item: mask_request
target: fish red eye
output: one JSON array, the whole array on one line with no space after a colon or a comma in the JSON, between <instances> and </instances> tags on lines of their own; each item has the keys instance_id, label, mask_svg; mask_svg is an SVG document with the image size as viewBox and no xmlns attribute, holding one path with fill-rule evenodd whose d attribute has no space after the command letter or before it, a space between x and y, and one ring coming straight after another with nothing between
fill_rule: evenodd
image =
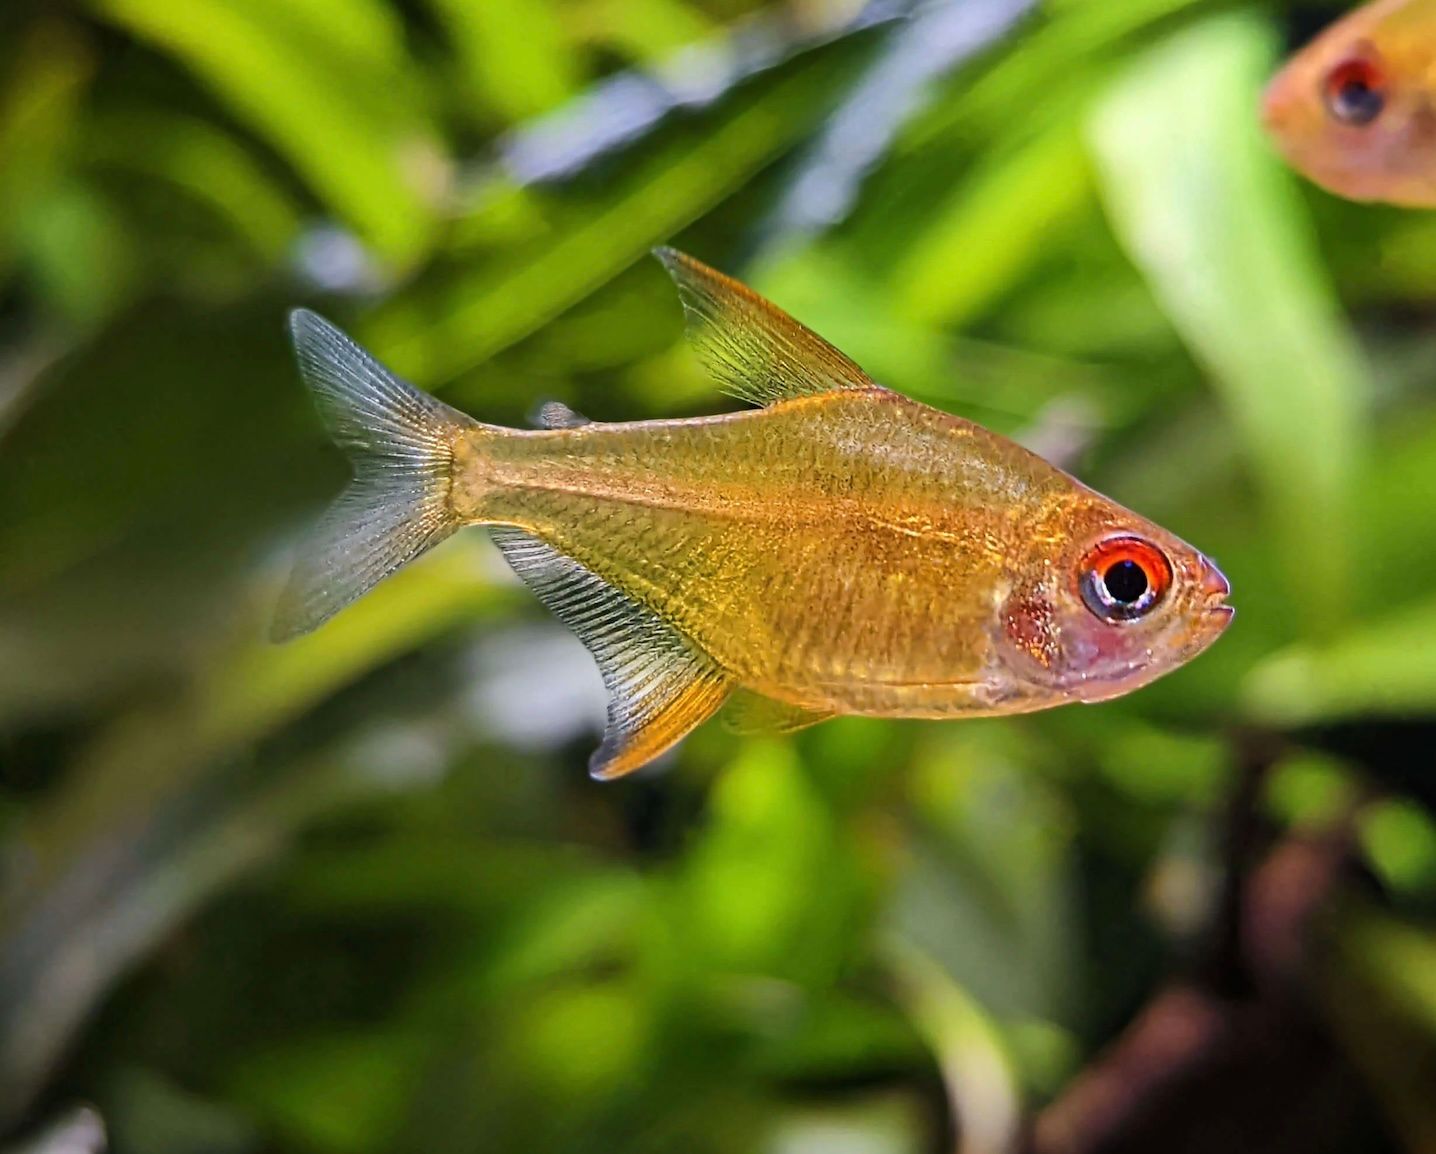
<instances>
[{"instance_id":1,"label":"fish red eye","mask_svg":"<svg viewBox=\"0 0 1436 1154\"><path fill-rule=\"evenodd\" d=\"M1369 61L1362 59L1350 59L1339 64L1328 73L1323 86L1323 99L1328 110L1335 119L1345 124L1357 127L1369 125L1381 115L1386 103L1385 84L1379 69Z\"/></svg>"},{"instance_id":2,"label":"fish red eye","mask_svg":"<svg viewBox=\"0 0 1436 1154\"><path fill-rule=\"evenodd\" d=\"M1080 591L1087 608L1101 619L1112 622L1135 620L1145 615L1161 601L1171 584L1173 568L1164 553L1153 544L1138 537L1115 537L1101 542L1088 552L1081 565L1078 577Z\"/></svg>"}]
</instances>

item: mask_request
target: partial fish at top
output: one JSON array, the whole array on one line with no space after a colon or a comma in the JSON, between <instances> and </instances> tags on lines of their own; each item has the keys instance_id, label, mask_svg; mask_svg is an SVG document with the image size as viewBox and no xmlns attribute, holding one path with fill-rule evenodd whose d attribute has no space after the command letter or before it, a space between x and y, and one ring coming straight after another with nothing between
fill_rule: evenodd
<instances>
[{"instance_id":1,"label":"partial fish at top","mask_svg":"<svg viewBox=\"0 0 1436 1154\"><path fill-rule=\"evenodd\" d=\"M1340 19L1296 54L1269 84L1263 104L1263 120L1278 149L1290 164L1316 183L1341 196L1360 201L1378 201L1413 207L1436 207L1436 0L1374 0Z\"/></svg>"}]
</instances>

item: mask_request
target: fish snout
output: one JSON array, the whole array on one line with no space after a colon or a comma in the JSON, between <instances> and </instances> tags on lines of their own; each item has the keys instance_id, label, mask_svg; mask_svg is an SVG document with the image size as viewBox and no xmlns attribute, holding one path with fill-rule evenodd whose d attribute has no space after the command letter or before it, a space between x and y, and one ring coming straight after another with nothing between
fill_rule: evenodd
<instances>
[{"instance_id":1,"label":"fish snout","mask_svg":"<svg viewBox=\"0 0 1436 1154\"><path fill-rule=\"evenodd\" d=\"M1197 590L1203 607L1208 615L1219 620L1223 625L1234 616L1235 609L1225 602L1231 591L1230 582L1215 564L1204 556L1200 558Z\"/></svg>"},{"instance_id":2,"label":"fish snout","mask_svg":"<svg viewBox=\"0 0 1436 1154\"><path fill-rule=\"evenodd\" d=\"M1290 124L1295 103L1292 96L1292 89L1284 72L1276 75L1266 86L1261 101L1260 115L1262 123L1268 132L1279 135L1286 126Z\"/></svg>"}]
</instances>

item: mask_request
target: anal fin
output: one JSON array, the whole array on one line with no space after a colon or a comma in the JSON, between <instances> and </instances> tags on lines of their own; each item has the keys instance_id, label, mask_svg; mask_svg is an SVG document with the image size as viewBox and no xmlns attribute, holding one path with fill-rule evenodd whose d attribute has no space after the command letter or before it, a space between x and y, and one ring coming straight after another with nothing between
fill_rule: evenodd
<instances>
[{"instance_id":1,"label":"anal fin","mask_svg":"<svg viewBox=\"0 0 1436 1154\"><path fill-rule=\"evenodd\" d=\"M795 732L827 720L836 715L833 711L812 710L782 702L748 690L739 690L733 694L724 712L724 725L731 731L740 735L783 734Z\"/></svg>"},{"instance_id":2,"label":"anal fin","mask_svg":"<svg viewBox=\"0 0 1436 1154\"><path fill-rule=\"evenodd\" d=\"M589 762L593 777L606 781L637 769L670 748L719 709L732 687L727 676L692 642L647 608L578 562L516 527L495 526L490 529L492 538L516 573L561 622L573 631L593 655L609 694L608 719L603 741Z\"/></svg>"}]
</instances>

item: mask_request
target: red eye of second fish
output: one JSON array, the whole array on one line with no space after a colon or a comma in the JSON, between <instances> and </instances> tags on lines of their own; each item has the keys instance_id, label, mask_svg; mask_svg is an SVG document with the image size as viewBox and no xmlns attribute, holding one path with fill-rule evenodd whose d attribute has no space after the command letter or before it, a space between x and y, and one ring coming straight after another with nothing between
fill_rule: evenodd
<instances>
[{"instance_id":1,"label":"red eye of second fish","mask_svg":"<svg viewBox=\"0 0 1436 1154\"><path fill-rule=\"evenodd\" d=\"M1096 616L1109 621L1130 621L1145 615L1160 601L1171 584L1172 572L1170 564L1161 550L1144 540L1134 537L1120 537L1101 542L1086 555L1079 572L1079 586L1085 604Z\"/></svg>"},{"instance_id":2,"label":"red eye of second fish","mask_svg":"<svg viewBox=\"0 0 1436 1154\"><path fill-rule=\"evenodd\" d=\"M1328 75L1324 83L1323 97L1326 107L1333 117L1344 124L1360 127L1370 124L1380 116L1386 103L1383 80L1379 70L1369 61L1354 58L1337 65Z\"/></svg>"}]
</instances>

